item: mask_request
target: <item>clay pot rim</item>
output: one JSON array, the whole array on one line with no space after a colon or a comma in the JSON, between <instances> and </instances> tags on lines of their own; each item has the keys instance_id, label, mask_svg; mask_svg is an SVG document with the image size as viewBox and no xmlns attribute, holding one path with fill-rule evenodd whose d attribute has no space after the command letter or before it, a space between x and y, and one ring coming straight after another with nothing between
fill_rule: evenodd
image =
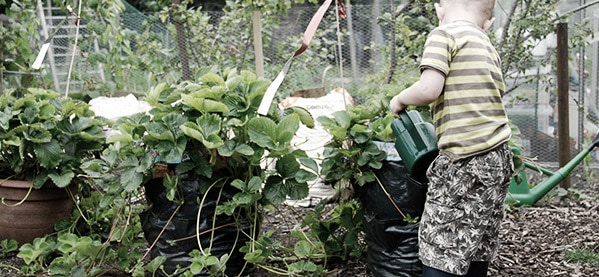
<instances>
[{"instance_id":1,"label":"clay pot rim","mask_svg":"<svg viewBox=\"0 0 599 277\"><path fill-rule=\"evenodd\" d=\"M33 182L31 181L22 180L4 179L0 178L0 187L21 188L29 189L29 188L33 186ZM43 187L50 188L58 188L56 185L51 182L47 182Z\"/></svg>"}]
</instances>

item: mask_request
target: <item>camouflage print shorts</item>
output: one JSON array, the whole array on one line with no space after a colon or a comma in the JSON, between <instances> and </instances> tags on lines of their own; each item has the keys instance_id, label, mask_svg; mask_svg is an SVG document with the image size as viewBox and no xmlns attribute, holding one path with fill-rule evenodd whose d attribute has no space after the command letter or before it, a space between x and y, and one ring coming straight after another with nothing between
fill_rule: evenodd
<instances>
[{"instance_id":1,"label":"camouflage print shorts","mask_svg":"<svg viewBox=\"0 0 599 277\"><path fill-rule=\"evenodd\" d=\"M466 274L471 261L490 261L497 253L499 227L504 215L503 206L513 170L512 152L509 145L505 143L486 153L452 162L446 155L439 155L428 170L427 175L430 183L426 202L419 229L419 255L424 265L457 275L462 275Z\"/></svg>"}]
</instances>

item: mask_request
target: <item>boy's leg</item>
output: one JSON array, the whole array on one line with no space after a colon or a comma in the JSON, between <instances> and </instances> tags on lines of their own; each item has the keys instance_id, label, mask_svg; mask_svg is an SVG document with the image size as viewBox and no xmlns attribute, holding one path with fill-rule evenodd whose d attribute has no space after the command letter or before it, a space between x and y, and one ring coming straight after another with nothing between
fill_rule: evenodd
<instances>
[{"instance_id":1,"label":"boy's leg","mask_svg":"<svg viewBox=\"0 0 599 277\"><path fill-rule=\"evenodd\" d=\"M430 267L423 265L422 274L423 272L423 277L456 277L459 275L456 275Z\"/></svg>"},{"instance_id":2,"label":"boy's leg","mask_svg":"<svg viewBox=\"0 0 599 277\"><path fill-rule=\"evenodd\" d=\"M466 277L486 277L488 272L489 262L478 261L474 261L470 263L470 266L468 272L465 276Z\"/></svg>"},{"instance_id":3,"label":"boy's leg","mask_svg":"<svg viewBox=\"0 0 599 277\"><path fill-rule=\"evenodd\" d=\"M486 277L488 269L489 262L477 261L470 262L470 266L466 275L462 275L465 277ZM433 268L423 265L423 269L422 272L424 277L457 277L461 275L456 275L449 273Z\"/></svg>"},{"instance_id":4,"label":"boy's leg","mask_svg":"<svg viewBox=\"0 0 599 277\"><path fill-rule=\"evenodd\" d=\"M467 274L471 260L490 261L496 252L498 228L503 216L503 203L508 187L512 171L511 148L506 144L487 153L467 159L452 162L448 157L441 155L434 161L427 173L429 180L429 190L419 230L419 255L424 265L460 275Z\"/></svg>"}]
</instances>

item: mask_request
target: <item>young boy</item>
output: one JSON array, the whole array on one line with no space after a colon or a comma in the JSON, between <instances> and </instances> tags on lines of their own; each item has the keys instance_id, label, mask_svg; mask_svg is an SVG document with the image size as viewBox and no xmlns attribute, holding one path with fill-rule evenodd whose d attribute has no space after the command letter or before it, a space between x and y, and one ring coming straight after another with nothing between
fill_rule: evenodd
<instances>
[{"instance_id":1,"label":"young boy","mask_svg":"<svg viewBox=\"0 0 599 277\"><path fill-rule=\"evenodd\" d=\"M494 21L493 14L495 0L442 0L434 6L440 23L428 36L420 65L421 79L390 100L390 110L396 115L408 106L421 106L430 104L431 113L438 140L439 155L428 169L429 189L419 231L419 254L423 264L423 276L486 276L489 263L497 252L499 227L503 217L503 205L513 171L512 153L508 143L512 132L501 100L505 89L498 54L485 33Z\"/></svg>"}]
</instances>

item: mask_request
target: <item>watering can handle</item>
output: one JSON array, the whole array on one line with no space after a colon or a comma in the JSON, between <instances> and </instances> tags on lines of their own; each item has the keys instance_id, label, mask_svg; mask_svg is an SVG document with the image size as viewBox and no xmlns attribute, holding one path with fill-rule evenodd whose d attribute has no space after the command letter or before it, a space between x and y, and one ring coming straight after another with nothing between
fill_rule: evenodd
<instances>
[{"instance_id":1,"label":"watering can handle","mask_svg":"<svg viewBox=\"0 0 599 277\"><path fill-rule=\"evenodd\" d=\"M599 147L599 131L598 131L590 146L589 151L593 150L594 149L592 148Z\"/></svg>"},{"instance_id":2,"label":"watering can handle","mask_svg":"<svg viewBox=\"0 0 599 277\"><path fill-rule=\"evenodd\" d=\"M423 149L427 147L423 141L423 140L417 138L423 137L422 136L421 131L415 126L413 121L412 119L406 110L403 110L399 112L399 118L403 123L408 132L412 138L418 149ZM407 126L408 124L412 126Z\"/></svg>"}]
</instances>

